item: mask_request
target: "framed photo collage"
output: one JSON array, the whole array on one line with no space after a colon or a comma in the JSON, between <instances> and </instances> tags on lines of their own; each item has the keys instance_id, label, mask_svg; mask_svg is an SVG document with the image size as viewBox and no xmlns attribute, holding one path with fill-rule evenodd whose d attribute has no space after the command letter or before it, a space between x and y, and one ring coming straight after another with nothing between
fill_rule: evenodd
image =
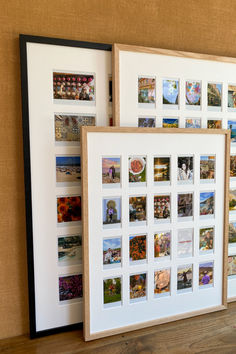
<instances>
[{"instance_id":1,"label":"framed photo collage","mask_svg":"<svg viewBox=\"0 0 236 354\"><path fill-rule=\"evenodd\" d=\"M59 331L82 322L83 294L83 275L82 252L83 239L81 218L82 214L81 173L81 147L80 134L81 126L99 126L109 125L112 118L111 67L111 45L27 36L22 35L20 39L21 49L23 116L27 225L28 256L29 272L30 329L31 337L43 335L51 331Z\"/></svg>"},{"instance_id":2,"label":"framed photo collage","mask_svg":"<svg viewBox=\"0 0 236 354\"><path fill-rule=\"evenodd\" d=\"M30 332L31 338L79 327L84 321L84 336L87 340L226 308L227 290L229 302L236 299L236 84L231 80L236 69L232 58L218 58L205 55L131 46L93 43L24 35L20 35L23 127L26 205L27 247L29 291ZM228 290L225 288L228 274ZM230 138L226 128L231 130Z\"/></svg>"},{"instance_id":3,"label":"framed photo collage","mask_svg":"<svg viewBox=\"0 0 236 354\"><path fill-rule=\"evenodd\" d=\"M210 135L207 130L191 131L184 129L116 128L104 128L82 127L83 183L83 193L85 204L83 211L84 249L84 264L86 276L84 280L85 302L85 339L89 340L125 331L176 319L186 317L190 313L195 314L223 308L227 301L225 289L227 277L224 265L227 257L227 241L225 244L225 218L229 217L222 206L227 202L225 172L227 164L227 155L225 148L229 142L229 132L221 130ZM211 173L204 173L210 167Z\"/></svg>"},{"instance_id":4,"label":"framed photo collage","mask_svg":"<svg viewBox=\"0 0 236 354\"><path fill-rule=\"evenodd\" d=\"M215 129L231 129L230 166L229 205L228 258L228 301L236 301L236 214L234 204L236 205L236 142L235 138L236 130L236 82L232 79L236 73L235 58L217 57L192 53L177 52L159 49L147 48L116 44L114 48L115 62L115 98L118 104L115 108L115 124L121 126L146 127L152 127L198 129L202 128Z\"/></svg>"}]
</instances>

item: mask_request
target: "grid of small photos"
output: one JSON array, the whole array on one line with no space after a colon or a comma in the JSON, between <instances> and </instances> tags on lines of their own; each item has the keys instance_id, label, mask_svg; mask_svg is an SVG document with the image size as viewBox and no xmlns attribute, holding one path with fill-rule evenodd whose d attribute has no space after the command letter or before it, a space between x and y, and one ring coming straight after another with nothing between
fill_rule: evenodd
<instances>
[{"instance_id":1,"label":"grid of small photos","mask_svg":"<svg viewBox=\"0 0 236 354\"><path fill-rule=\"evenodd\" d=\"M102 224L103 234L102 241L103 277L103 307L122 306L122 295L129 299L130 303L142 301L152 298L158 298L172 295L173 288L179 294L214 287L215 233L215 206L216 156L202 155L178 155L175 162L173 156L157 156L129 156L127 160L122 156L103 156L101 163L102 185L102 209L103 217ZM127 179L129 188L128 192L129 228L128 234L122 234L122 183L122 176ZM121 269L128 260L129 267L129 294L122 291L122 275L117 276L117 268ZM194 225L194 201L196 190L195 176L199 173L199 214L197 218L200 226L197 231ZM150 181L147 177L148 165L153 169L152 193L147 188ZM177 210L177 229L172 227L173 209ZM151 201L153 217L148 220L148 214L147 206ZM153 282L153 294L147 294L148 282ZM147 270L146 264L155 261L155 270ZM193 272L198 273L198 284L193 284ZM124 164L128 164L128 173L125 177L122 171ZM176 276L173 275L172 266L178 263ZM171 195L169 188L170 184L177 192ZM111 189L117 192L120 196L112 197ZM183 226L183 222L188 222L188 228ZM120 236L117 236L117 229L121 230ZM195 171L195 166L199 166L199 171ZM156 230L150 235L150 229ZM178 168L175 174L173 168ZM139 187L141 192L136 194ZM200 188L207 184L207 188ZM129 259L124 260L128 254ZM137 265L139 271L135 270ZM182 188L184 184L187 188Z\"/></svg>"},{"instance_id":2,"label":"grid of small photos","mask_svg":"<svg viewBox=\"0 0 236 354\"><path fill-rule=\"evenodd\" d=\"M177 113L175 118L173 112L178 111L180 103L180 80L176 79L162 79L162 99L163 109L172 109L172 113L170 117L164 117L158 122L156 117L151 115L146 117L138 117L138 127L150 127L161 126L165 128L174 128L183 127L188 128L231 129L231 135L230 177L229 206L229 228L228 271L229 280L236 279L236 84L229 83L227 86L227 107L222 106L223 83L219 83L207 82L207 96L205 101L207 105L207 110L211 113L207 119L201 120L202 101L202 81L185 81L185 109L190 111L185 117L182 117L182 122L180 126L180 118ZM140 108L148 107L152 109L156 108L156 78L144 77L140 76L138 79L138 104ZM199 117L195 117L196 113L191 115L193 111L199 112ZM227 119L224 118L228 115ZM214 113L216 117L213 117Z\"/></svg>"},{"instance_id":3,"label":"grid of small photos","mask_svg":"<svg viewBox=\"0 0 236 354\"><path fill-rule=\"evenodd\" d=\"M58 281L59 303L64 305L74 302L81 301L83 296L82 279L82 237L81 214L81 162L80 151L81 147L80 138L80 126L95 126L96 124L96 96L96 75L93 73L76 73L61 71L52 73L53 85L53 102L55 106L54 121L55 153L56 182L57 192L55 203L55 207L57 207L57 243L58 265ZM108 81L108 125L112 125L112 84L111 77L109 74ZM73 113L67 113L66 107L73 105ZM61 109L65 107L65 112Z\"/></svg>"},{"instance_id":4,"label":"grid of small photos","mask_svg":"<svg viewBox=\"0 0 236 354\"><path fill-rule=\"evenodd\" d=\"M223 123L223 112L236 113L236 84L229 83L227 87L227 107L223 107L223 91L224 93L223 83L217 82L203 82L200 80L188 80L184 82L184 85L180 85L180 79L171 78L167 79L163 79L154 77L141 76L137 77L138 85L137 102L140 109L146 108L150 110L150 115L144 116L141 113L137 118L137 126L140 127L189 128L204 128L215 129L226 128L228 129L236 127L236 115L231 122L230 115L227 124L227 128ZM170 114L162 117L157 117L156 112L160 110L169 110ZM209 112L209 116L202 118L202 113L204 107ZM179 113L180 105L185 106L185 112L183 116ZM202 91L203 84L206 85L206 97L202 97ZM157 98L161 94L161 99L162 107L158 107ZM161 92L157 92L157 86L162 88ZM185 93L180 93L181 86ZM184 101L180 102L180 97L183 97Z\"/></svg>"}]
</instances>

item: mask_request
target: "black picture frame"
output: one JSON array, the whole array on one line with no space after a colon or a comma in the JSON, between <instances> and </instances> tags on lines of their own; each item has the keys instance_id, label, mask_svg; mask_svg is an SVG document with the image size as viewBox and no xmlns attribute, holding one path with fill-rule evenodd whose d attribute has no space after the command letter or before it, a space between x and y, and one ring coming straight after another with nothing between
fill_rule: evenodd
<instances>
[{"instance_id":1,"label":"black picture frame","mask_svg":"<svg viewBox=\"0 0 236 354\"><path fill-rule=\"evenodd\" d=\"M66 331L82 328L82 323L80 323L37 331L36 327L35 290L34 252L33 251L34 242L33 231L32 208L32 195L31 188L32 182L31 175L30 144L29 121L29 109L28 86L27 61L27 43L35 43L53 45L71 47L79 47L97 50L112 51L112 44L107 44L72 40L46 37L21 34L19 35L20 51L21 79L22 103L22 116L23 138L24 166L25 199L26 219L27 252L28 276L29 315L30 329L30 337L31 339Z\"/></svg>"}]
</instances>

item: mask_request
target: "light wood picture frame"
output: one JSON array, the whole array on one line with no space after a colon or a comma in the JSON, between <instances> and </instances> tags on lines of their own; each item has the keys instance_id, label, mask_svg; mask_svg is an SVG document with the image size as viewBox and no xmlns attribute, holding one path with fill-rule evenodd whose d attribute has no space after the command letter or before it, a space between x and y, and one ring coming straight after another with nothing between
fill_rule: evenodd
<instances>
[{"instance_id":1,"label":"light wood picture frame","mask_svg":"<svg viewBox=\"0 0 236 354\"><path fill-rule=\"evenodd\" d=\"M22 99L22 113L24 148L25 191L27 242L30 336L33 338L71 329L81 328L82 324L83 294L82 279L83 275L82 259L81 186L80 135L80 126L84 124L93 125L108 125L108 119L112 112L112 106L110 88L112 70L111 45L53 38L24 35L20 36ZM64 211L70 209L69 214Z\"/></svg>"},{"instance_id":2,"label":"light wood picture frame","mask_svg":"<svg viewBox=\"0 0 236 354\"><path fill-rule=\"evenodd\" d=\"M230 152L231 156L230 171L229 197L231 202L229 213L228 249L229 263L228 290L228 302L236 301L236 209L234 205L234 194L236 190L236 145L235 141L236 127L235 113L236 109L236 81L232 79L236 74L236 59L234 58L187 52L177 51L120 44L114 44L113 51L114 80L113 95L115 104L113 108L114 126L134 126L145 125L151 127L169 127L188 128L231 129L231 143ZM154 103L149 103L140 104L138 95L139 89L138 83L140 76L149 78L153 77L155 80ZM148 91L151 87L145 86L144 91Z\"/></svg>"},{"instance_id":3,"label":"light wood picture frame","mask_svg":"<svg viewBox=\"0 0 236 354\"><path fill-rule=\"evenodd\" d=\"M111 335L225 309L227 305L227 262L228 206L230 132L226 130L137 128L115 127L82 127L82 176L84 255L84 340L91 340ZM214 179L207 183L201 180L200 167L201 156L211 156L214 155ZM191 181L182 181L178 174L184 169L182 157L193 157L192 177ZM210 229L213 233L214 245L212 249L202 254L200 243ZM161 183L168 180L163 172L156 174L156 170L164 163L163 157L169 157L169 183ZM171 243L164 241L155 246L159 234ZM182 246L188 242L192 249L183 255L187 248ZM170 218L164 215L163 209L170 211ZM192 229L192 233L179 233L185 229ZM160 284L161 276L165 277L165 286ZM134 247L137 243L142 246L142 252ZM204 284L203 275L210 276ZM182 236L192 234L183 241ZM161 204L162 214L158 211ZM206 193L208 202L203 197ZM167 248L163 251L164 243ZM182 201L185 206L182 210Z\"/></svg>"}]
</instances>

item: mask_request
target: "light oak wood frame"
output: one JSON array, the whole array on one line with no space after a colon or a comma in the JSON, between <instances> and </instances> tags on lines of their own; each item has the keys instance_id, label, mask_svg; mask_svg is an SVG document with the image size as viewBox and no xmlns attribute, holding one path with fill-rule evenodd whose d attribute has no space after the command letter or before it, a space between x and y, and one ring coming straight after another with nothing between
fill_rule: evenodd
<instances>
[{"instance_id":1,"label":"light oak wood frame","mask_svg":"<svg viewBox=\"0 0 236 354\"><path fill-rule=\"evenodd\" d=\"M83 328L85 341L93 340L104 337L148 327L169 322L217 311L223 310L227 308L227 276L228 248L229 206L228 208L229 202L228 194L229 188L229 167L230 161L229 157L230 147L230 134L229 130L217 129L207 130L209 129L191 129L169 128L138 128L116 127L87 127L83 126L81 130L82 152L82 196L83 200L82 213L83 237L83 267L84 271L83 284L84 310L84 326ZM90 133L120 133L124 134L126 133L149 134L157 133L166 134L219 134L225 136L225 169L224 192L224 238L222 254L223 259L222 304L208 309L199 310L155 320L104 331L92 334L90 332L90 294L89 271L89 227L88 212L89 208L88 193L88 155L87 134Z\"/></svg>"},{"instance_id":2,"label":"light oak wood frame","mask_svg":"<svg viewBox=\"0 0 236 354\"><path fill-rule=\"evenodd\" d=\"M156 48L137 46L122 44L114 44L112 53L113 67L113 117L113 126L120 126L120 82L119 78L120 74L120 61L119 59L120 55L120 51L127 51L141 53L161 55L172 56L186 58L202 60L209 60L227 63L232 63L236 64L236 58L219 56L189 52Z\"/></svg>"}]
</instances>

